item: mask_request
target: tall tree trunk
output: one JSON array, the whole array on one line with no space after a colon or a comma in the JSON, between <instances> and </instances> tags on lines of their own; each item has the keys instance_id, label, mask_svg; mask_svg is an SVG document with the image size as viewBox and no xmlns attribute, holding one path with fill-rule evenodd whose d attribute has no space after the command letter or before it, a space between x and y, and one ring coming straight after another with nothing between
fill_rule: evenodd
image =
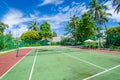
<instances>
[{"instance_id":1,"label":"tall tree trunk","mask_svg":"<svg viewBox=\"0 0 120 80\"><path fill-rule=\"evenodd\" d=\"M104 25L107 32L107 27L104 21Z\"/></svg>"}]
</instances>

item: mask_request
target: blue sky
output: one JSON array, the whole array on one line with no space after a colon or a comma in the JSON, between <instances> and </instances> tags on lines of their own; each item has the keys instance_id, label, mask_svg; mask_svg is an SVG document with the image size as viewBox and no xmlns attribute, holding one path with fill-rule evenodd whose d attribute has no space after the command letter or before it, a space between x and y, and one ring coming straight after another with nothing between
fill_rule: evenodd
<instances>
[{"instance_id":1,"label":"blue sky","mask_svg":"<svg viewBox=\"0 0 120 80\"><path fill-rule=\"evenodd\" d=\"M0 20L9 25L9 28L5 30L5 34L9 32L10 31L12 31L13 36L20 36L23 32L27 31L28 23L29 25L31 21L36 20L38 22L39 26L42 22L47 21L50 23L52 31L56 31L58 35L58 36L62 36L64 33L64 28L66 24L70 19L70 17L74 15L74 14L78 16L79 17L85 12L87 11L87 7L89 3L90 0L0 0ZM114 13L114 11L115 7L111 6L112 2L113 1L109 0L105 3L104 4L108 6L109 10L106 11L110 13L114 15L113 16L108 18L110 19L109 22L107 24L108 27L118 26L117 22L120 21L120 13L118 14ZM14 27L17 25L19 25L19 28Z\"/></svg>"}]
</instances>

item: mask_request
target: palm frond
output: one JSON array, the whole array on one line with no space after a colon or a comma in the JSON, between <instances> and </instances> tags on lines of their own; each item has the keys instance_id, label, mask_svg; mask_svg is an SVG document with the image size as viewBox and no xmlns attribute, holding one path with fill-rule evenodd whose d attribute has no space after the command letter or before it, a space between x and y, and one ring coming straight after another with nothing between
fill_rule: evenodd
<instances>
[{"instance_id":1,"label":"palm frond","mask_svg":"<svg viewBox=\"0 0 120 80\"><path fill-rule=\"evenodd\" d=\"M117 15L120 11L120 3L116 8L114 12L117 12Z\"/></svg>"}]
</instances>

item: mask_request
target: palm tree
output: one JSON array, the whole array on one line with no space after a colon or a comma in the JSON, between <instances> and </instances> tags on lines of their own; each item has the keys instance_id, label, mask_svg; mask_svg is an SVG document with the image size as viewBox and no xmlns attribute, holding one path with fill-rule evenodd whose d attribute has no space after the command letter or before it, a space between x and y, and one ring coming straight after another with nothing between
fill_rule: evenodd
<instances>
[{"instance_id":1,"label":"palm tree","mask_svg":"<svg viewBox=\"0 0 120 80\"><path fill-rule=\"evenodd\" d=\"M117 23L120 25L120 22Z\"/></svg>"},{"instance_id":2,"label":"palm tree","mask_svg":"<svg viewBox=\"0 0 120 80\"><path fill-rule=\"evenodd\" d=\"M2 22L0 22L0 32L2 32L2 34L7 27L8 29L8 25Z\"/></svg>"},{"instance_id":3,"label":"palm tree","mask_svg":"<svg viewBox=\"0 0 120 80\"><path fill-rule=\"evenodd\" d=\"M72 18L71 16L71 19L69 25L70 26L72 27L74 31L73 34L75 38L76 41L77 37L77 30L78 20L78 16L77 18L74 14Z\"/></svg>"},{"instance_id":4,"label":"palm tree","mask_svg":"<svg viewBox=\"0 0 120 80\"><path fill-rule=\"evenodd\" d=\"M100 3L96 0L91 0L90 5L88 8L89 8L89 9L88 13L92 15L94 20L95 20L97 32L97 35L100 35L100 28L99 30L101 20L104 21L100 18L102 17L103 18L104 17L105 18L105 14L104 16L100 16L103 15L103 11L107 9L107 6L99 4ZM100 38L99 36L99 45L101 45ZM106 21L107 20L105 20L105 21Z\"/></svg>"},{"instance_id":5,"label":"palm tree","mask_svg":"<svg viewBox=\"0 0 120 80\"><path fill-rule=\"evenodd\" d=\"M88 14L89 12L93 17L93 18L97 24L98 22L99 24L100 16L103 12L103 10L107 10L108 9L107 6L103 5L100 5L97 0L91 0L90 5L88 8L89 8Z\"/></svg>"},{"instance_id":6,"label":"palm tree","mask_svg":"<svg viewBox=\"0 0 120 80\"><path fill-rule=\"evenodd\" d=\"M107 31L106 21L107 23L108 21L108 16L112 16L112 14L108 13L107 13L104 11L103 11L100 16L100 24L105 26L105 30Z\"/></svg>"},{"instance_id":7,"label":"palm tree","mask_svg":"<svg viewBox=\"0 0 120 80\"><path fill-rule=\"evenodd\" d=\"M113 5L116 6L117 6L115 10L116 13L117 11L117 15L120 11L120 0L113 0Z\"/></svg>"},{"instance_id":8,"label":"palm tree","mask_svg":"<svg viewBox=\"0 0 120 80\"><path fill-rule=\"evenodd\" d=\"M39 30L38 26L36 21L32 21L28 28L29 29L37 31Z\"/></svg>"}]
</instances>

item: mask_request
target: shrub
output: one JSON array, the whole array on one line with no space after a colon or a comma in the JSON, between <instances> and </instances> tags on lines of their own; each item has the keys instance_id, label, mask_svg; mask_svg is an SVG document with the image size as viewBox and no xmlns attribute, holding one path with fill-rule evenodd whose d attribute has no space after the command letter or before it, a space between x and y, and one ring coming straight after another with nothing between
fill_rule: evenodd
<instances>
[{"instance_id":1,"label":"shrub","mask_svg":"<svg viewBox=\"0 0 120 80\"><path fill-rule=\"evenodd\" d=\"M23 46L27 47L36 46L41 46L41 44L37 43L35 44L26 44Z\"/></svg>"},{"instance_id":2,"label":"shrub","mask_svg":"<svg viewBox=\"0 0 120 80\"><path fill-rule=\"evenodd\" d=\"M39 33L33 30L30 30L22 34L20 38L22 39L20 40L40 40L42 38L39 34Z\"/></svg>"},{"instance_id":3,"label":"shrub","mask_svg":"<svg viewBox=\"0 0 120 80\"><path fill-rule=\"evenodd\" d=\"M97 43L93 42L85 42L84 45L85 47L96 48L97 48Z\"/></svg>"},{"instance_id":4,"label":"shrub","mask_svg":"<svg viewBox=\"0 0 120 80\"><path fill-rule=\"evenodd\" d=\"M106 47L112 48L113 46L120 46L120 26L117 27L113 27L113 28L108 29L106 32L107 33L107 37L106 37ZM112 47L111 46L112 46Z\"/></svg>"}]
</instances>

